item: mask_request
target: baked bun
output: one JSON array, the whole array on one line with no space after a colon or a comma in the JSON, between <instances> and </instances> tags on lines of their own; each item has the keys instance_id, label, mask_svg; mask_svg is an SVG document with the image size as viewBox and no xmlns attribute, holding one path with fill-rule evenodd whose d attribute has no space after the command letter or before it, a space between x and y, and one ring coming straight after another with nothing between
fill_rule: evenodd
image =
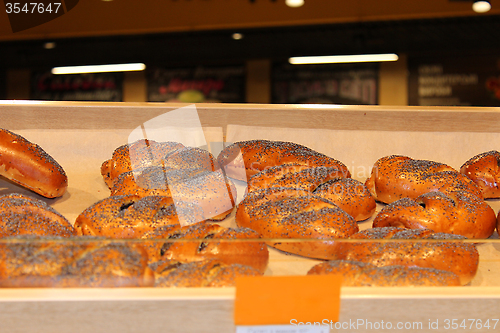
<instances>
[{"instance_id":1,"label":"baked bun","mask_svg":"<svg viewBox=\"0 0 500 333\"><path fill-rule=\"evenodd\" d=\"M500 152L496 151L490 151L475 156L470 159L461 166L460 172L469 178L475 183L477 184L481 191L484 198L500 198Z\"/></svg>"},{"instance_id":2,"label":"baked bun","mask_svg":"<svg viewBox=\"0 0 500 333\"><path fill-rule=\"evenodd\" d=\"M242 276L258 276L262 274L253 267L236 264L229 265L214 259L208 260L185 263L169 260L158 263L152 266L155 272L155 287L185 288L186 287L234 287L236 284L236 278Z\"/></svg>"},{"instance_id":3,"label":"baked bun","mask_svg":"<svg viewBox=\"0 0 500 333\"><path fill-rule=\"evenodd\" d=\"M38 145L30 142L23 137L14 133L4 129L0 129L0 175L19 185L47 198L53 198L62 196L66 192L68 185L68 180L64 169L48 154Z\"/></svg>"},{"instance_id":4,"label":"baked bun","mask_svg":"<svg viewBox=\"0 0 500 333\"><path fill-rule=\"evenodd\" d=\"M341 260L358 261L372 264L380 267L393 265L414 266L431 268L453 272L459 276L461 285L468 284L476 274L479 262L479 254L474 244L465 242L466 238L462 236L443 233L435 233L429 230L415 229L404 229L392 227L374 228L361 231L351 236L350 240L360 240L360 242L345 242L338 244L336 253L330 259Z\"/></svg>"},{"instance_id":5,"label":"baked bun","mask_svg":"<svg viewBox=\"0 0 500 333\"><path fill-rule=\"evenodd\" d=\"M294 164L296 165L334 167L343 173L343 177L350 177L350 174L346 166L341 162L304 146L291 142L260 140L253 140L249 141L241 141L232 144L223 149L217 158L218 164L223 167L227 175L234 179L246 181L255 174L273 166Z\"/></svg>"},{"instance_id":6,"label":"baked bun","mask_svg":"<svg viewBox=\"0 0 500 333\"><path fill-rule=\"evenodd\" d=\"M328 181L320 185L313 191L313 195L329 200L333 202L357 221L363 221L371 217L375 213L376 207L376 202L375 200L364 184L357 180L350 178L337 178Z\"/></svg>"},{"instance_id":7,"label":"baked bun","mask_svg":"<svg viewBox=\"0 0 500 333\"><path fill-rule=\"evenodd\" d=\"M281 239L277 241L268 241L268 245L281 250L307 257L321 259L330 259L336 249L336 238L346 238L355 233L359 230L356 221L332 202L323 198L311 195L308 191L295 188L272 188L249 193L238 206L235 219L238 226L245 227L255 230L265 238ZM322 239L322 241L286 242L282 240L291 238L304 239Z\"/></svg>"},{"instance_id":8,"label":"baked bun","mask_svg":"<svg viewBox=\"0 0 500 333\"><path fill-rule=\"evenodd\" d=\"M260 236L257 232L246 228L225 228L215 224L203 223L181 228L179 225L170 225L161 227L144 235L143 239L151 241L143 242L151 262L169 260L173 260L185 262L199 261L209 259L215 259L227 265L235 264L239 264L252 267L263 274L265 272L269 259L269 252L264 242L259 240Z\"/></svg>"},{"instance_id":9,"label":"baked bun","mask_svg":"<svg viewBox=\"0 0 500 333\"><path fill-rule=\"evenodd\" d=\"M149 196L169 196L173 197L175 201L183 201L202 207L204 218L217 221L223 219L232 212L235 205L237 195L236 188L233 182L226 177L220 170L215 172L203 171L199 169L189 169L166 172L160 167L153 167L140 170L135 174L132 172L125 173L118 177L111 189L111 196L128 195L137 195L142 197Z\"/></svg>"},{"instance_id":10,"label":"baked bun","mask_svg":"<svg viewBox=\"0 0 500 333\"><path fill-rule=\"evenodd\" d=\"M293 187L305 189L311 192L315 190L318 186L327 181L341 177L344 173L337 168L333 167L312 167L294 164L290 165L285 164L268 168L250 177L247 183L248 190L249 192L266 188L277 187L285 187L289 188Z\"/></svg>"},{"instance_id":11,"label":"baked bun","mask_svg":"<svg viewBox=\"0 0 500 333\"><path fill-rule=\"evenodd\" d=\"M402 266L398 265L379 267L372 264L352 261L337 260L317 264L308 271L307 275L339 274L342 275L342 286L355 287L363 287L367 286L376 287L395 287L434 286L460 286L460 280L456 274L448 271L438 270L430 268Z\"/></svg>"},{"instance_id":12,"label":"baked bun","mask_svg":"<svg viewBox=\"0 0 500 333\"><path fill-rule=\"evenodd\" d=\"M12 194L0 196L0 237L23 235L54 236L68 237L76 234L73 227L66 218L43 201L20 194Z\"/></svg>"},{"instance_id":13,"label":"baked bun","mask_svg":"<svg viewBox=\"0 0 500 333\"><path fill-rule=\"evenodd\" d=\"M0 242L0 287L12 288L67 287L71 288L90 287L134 287L151 286L154 282L152 271L148 266L147 254L143 248L130 243L116 243L100 239L93 240L77 238L50 238L9 238L9 242Z\"/></svg>"},{"instance_id":14,"label":"baked bun","mask_svg":"<svg viewBox=\"0 0 500 333\"><path fill-rule=\"evenodd\" d=\"M464 236L468 238L489 238L493 233L496 226L496 218L495 213L491 207L483 200L470 193L461 191L457 191L446 194L439 192L430 192L417 197L416 199L404 198L385 206L375 218L373 222L373 227L399 227L413 229L428 229L440 233L450 233Z\"/></svg>"},{"instance_id":15,"label":"baked bun","mask_svg":"<svg viewBox=\"0 0 500 333\"><path fill-rule=\"evenodd\" d=\"M331 201L351 216L357 221L365 220L372 216L376 209L376 202L364 184L351 178L344 178L339 170L333 167L311 167L300 165L282 165L269 168L252 176L247 183L248 192L251 192L268 188L299 188L307 191L312 195L318 196Z\"/></svg>"},{"instance_id":16,"label":"baked bun","mask_svg":"<svg viewBox=\"0 0 500 333\"><path fill-rule=\"evenodd\" d=\"M372 170L370 178L368 178L365 184L375 199L384 203L390 203L405 197L413 198L414 199L423 194L434 191L440 191L444 193L451 191L467 191L481 198L482 196L480 189L473 181L458 172L446 164L424 160L416 160L405 156L391 155L380 159L376 162Z\"/></svg>"},{"instance_id":17,"label":"baked bun","mask_svg":"<svg viewBox=\"0 0 500 333\"><path fill-rule=\"evenodd\" d=\"M114 196L103 199L97 202L83 211L77 218L75 222L75 227L77 235L94 236L103 236L111 238L140 238L149 232L162 226L181 223L190 224L204 221L202 208L196 205L185 202L176 202L170 197L154 196L142 197L135 195L129 195L125 196Z\"/></svg>"},{"instance_id":18,"label":"baked bun","mask_svg":"<svg viewBox=\"0 0 500 333\"><path fill-rule=\"evenodd\" d=\"M120 146L114 151L111 159L105 161L101 166L101 173L108 187L111 187L115 179L122 173L146 167L161 165L165 157L174 152L185 147L181 143L173 142L158 142L151 140L142 139L130 144Z\"/></svg>"}]
</instances>

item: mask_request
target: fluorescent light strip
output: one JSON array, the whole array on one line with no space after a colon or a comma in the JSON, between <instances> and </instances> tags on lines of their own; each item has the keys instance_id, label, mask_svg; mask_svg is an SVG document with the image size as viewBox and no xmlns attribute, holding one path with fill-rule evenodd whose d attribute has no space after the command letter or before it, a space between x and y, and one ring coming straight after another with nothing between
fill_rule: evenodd
<instances>
[{"instance_id":1,"label":"fluorescent light strip","mask_svg":"<svg viewBox=\"0 0 500 333\"><path fill-rule=\"evenodd\" d=\"M51 72L54 74L71 74L92 73L113 72L136 71L141 71L146 68L145 64L141 63L131 63L127 64L100 65L76 66L58 67L54 67Z\"/></svg>"},{"instance_id":2,"label":"fluorescent light strip","mask_svg":"<svg viewBox=\"0 0 500 333\"><path fill-rule=\"evenodd\" d=\"M490 5L489 1L474 1L473 5L472 6L473 10L478 13L485 13L491 10L491 3Z\"/></svg>"},{"instance_id":3,"label":"fluorescent light strip","mask_svg":"<svg viewBox=\"0 0 500 333\"><path fill-rule=\"evenodd\" d=\"M375 54L353 55L322 56L316 56L294 57L289 58L289 62L292 64L314 64L337 63L345 63L368 62L373 62L398 61L398 55L393 53L388 54Z\"/></svg>"}]
</instances>

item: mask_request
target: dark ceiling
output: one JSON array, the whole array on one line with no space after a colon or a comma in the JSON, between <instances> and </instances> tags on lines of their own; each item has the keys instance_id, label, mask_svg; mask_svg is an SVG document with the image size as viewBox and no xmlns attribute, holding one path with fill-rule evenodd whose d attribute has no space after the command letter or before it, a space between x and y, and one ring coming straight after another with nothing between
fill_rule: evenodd
<instances>
[{"instance_id":1,"label":"dark ceiling","mask_svg":"<svg viewBox=\"0 0 500 333\"><path fill-rule=\"evenodd\" d=\"M148 65L165 66L235 63L250 59L266 58L278 61L286 59L291 56L304 55L366 53L389 52L405 53L409 55L431 55L437 53L459 53L500 52L500 16L496 15L483 16L372 22L311 26L251 29L243 30L244 38L240 40L231 40L231 34L235 31L210 31L143 35L64 39L56 40L56 48L47 50L43 48L44 40L28 41L0 42L0 68L21 68L40 69L60 65L72 65L129 62L144 62Z\"/></svg>"}]
</instances>

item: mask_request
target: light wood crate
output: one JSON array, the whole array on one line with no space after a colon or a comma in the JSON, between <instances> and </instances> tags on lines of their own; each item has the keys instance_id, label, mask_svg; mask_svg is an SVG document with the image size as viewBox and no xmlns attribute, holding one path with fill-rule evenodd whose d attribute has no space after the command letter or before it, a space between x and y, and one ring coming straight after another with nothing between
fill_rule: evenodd
<instances>
[{"instance_id":1,"label":"light wood crate","mask_svg":"<svg viewBox=\"0 0 500 333\"><path fill-rule=\"evenodd\" d=\"M300 105L204 104L196 104L201 123L204 128L220 128L222 135L230 139L252 135L264 135L271 139L299 138L300 142L326 153L331 145L339 148L343 143L327 143L324 138L354 139L341 151L342 159L330 152L331 157L339 158L355 171L356 155L363 153L377 155L379 146L387 144L365 139L372 134L378 138L409 138L408 146L423 154L428 150L430 156L437 154L442 162L452 159L454 164L472 157L471 152L483 149L500 149L500 143L493 140L500 134L500 108L457 108ZM176 289L133 288L125 289L0 289L0 332L222 332L234 332L233 315L234 288L208 289ZM109 158L116 145L126 143L126 135L130 130L155 117L186 105L176 104L159 104L4 101L0 103L0 126L23 135L39 144L59 161L68 173L70 186L64 198L47 201L72 221L84 208L108 194L97 168L104 158ZM384 323L420 323L421 327L401 331L454 331L445 327L447 320L478 320L499 319L500 297L500 260L495 252L500 252L500 244L496 234L488 243L483 266L477 281L470 286L443 288L342 288L340 323L365 322L374 325ZM303 274L307 266L302 265L300 270L294 271L294 259L274 253L271 259L284 260L271 274ZM371 331L364 326L350 326L338 332ZM475 325L464 330L468 332L496 331ZM413 141L417 138L428 136L434 142ZM493 199L490 203L497 213L500 204ZM1 184L0 191L12 191L11 186ZM434 135L444 140L446 147L440 146ZM438 321L439 330L433 330L428 326Z\"/></svg>"}]
</instances>

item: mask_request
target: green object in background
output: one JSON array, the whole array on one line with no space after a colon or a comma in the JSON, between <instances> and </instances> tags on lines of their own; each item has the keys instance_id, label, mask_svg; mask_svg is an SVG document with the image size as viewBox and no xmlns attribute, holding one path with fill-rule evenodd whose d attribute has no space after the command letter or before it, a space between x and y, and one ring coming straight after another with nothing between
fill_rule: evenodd
<instances>
[{"instance_id":1,"label":"green object in background","mask_svg":"<svg viewBox=\"0 0 500 333\"><path fill-rule=\"evenodd\" d=\"M178 94L177 98L180 102L189 103L199 103L204 101L205 97L202 92L201 92L197 90L186 90Z\"/></svg>"}]
</instances>

